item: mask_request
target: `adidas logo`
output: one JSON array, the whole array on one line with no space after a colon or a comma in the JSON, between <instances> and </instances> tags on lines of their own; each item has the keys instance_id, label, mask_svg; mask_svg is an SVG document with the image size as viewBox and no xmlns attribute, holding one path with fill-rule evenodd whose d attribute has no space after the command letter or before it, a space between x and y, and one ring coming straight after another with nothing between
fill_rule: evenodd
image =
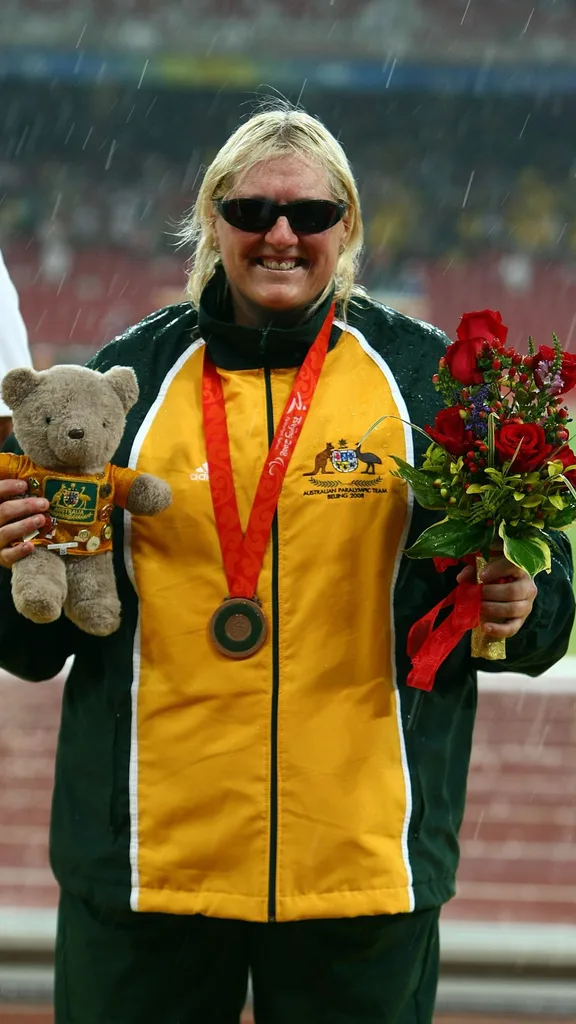
<instances>
[{"instance_id":1,"label":"adidas logo","mask_svg":"<svg viewBox=\"0 0 576 1024\"><path fill-rule=\"evenodd\" d=\"M189 476L192 481L209 481L208 463L206 462L200 466Z\"/></svg>"}]
</instances>

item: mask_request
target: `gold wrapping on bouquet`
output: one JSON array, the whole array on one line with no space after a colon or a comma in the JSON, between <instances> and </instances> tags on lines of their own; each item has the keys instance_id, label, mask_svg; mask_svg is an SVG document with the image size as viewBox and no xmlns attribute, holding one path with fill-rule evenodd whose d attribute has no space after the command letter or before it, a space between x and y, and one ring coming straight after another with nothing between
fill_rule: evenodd
<instances>
[{"instance_id":1,"label":"gold wrapping on bouquet","mask_svg":"<svg viewBox=\"0 0 576 1024\"><path fill-rule=\"evenodd\" d=\"M472 630L471 639L471 653L473 658L482 658L486 660L504 660L506 657L506 643L505 639L495 638L490 638L483 630L481 625ZM476 556L476 573L477 583L481 584L482 573L488 562L481 556Z\"/></svg>"}]
</instances>

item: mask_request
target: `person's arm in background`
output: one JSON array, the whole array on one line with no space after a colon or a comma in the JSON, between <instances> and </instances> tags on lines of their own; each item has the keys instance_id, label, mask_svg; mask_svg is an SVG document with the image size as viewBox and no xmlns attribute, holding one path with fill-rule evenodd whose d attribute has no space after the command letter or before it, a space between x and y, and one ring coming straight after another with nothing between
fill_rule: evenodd
<instances>
[{"instance_id":1,"label":"person's arm in background","mask_svg":"<svg viewBox=\"0 0 576 1024\"><path fill-rule=\"evenodd\" d=\"M6 526L11 520L4 514L10 503L10 481L3 481L0 485L0 667L22 678L35 681L48 678L60 671L69 655L74 652L73 625L63 616L55 623L38 626L17 614L12 603L9 566L2 560L2 549L16 537L5 539ZM0 252L0 381L11 368L22 366L32 366L25 325L20 312L18 295ZM25 532L31 528L30 515L38 511L38 500L28 498L17 483L19 494L15 512L22 522L15 524ZM0 398L0 449L12 430L11 411ZM19 450L13 437L8 446L11 450Z\"/></svg>"},{"instance_id":2,"label":"person's arm in background","mask_svg":"<svg viewBox=\"0 0 576 1024\"><path fill-rule=\"evenodd\" d=\"M22 366L32 366L28 343L26 327L20 312L18 295L0 252L0 381L11 368ZM9 410L0 397L0 448L12 430L12 423Z\"/></svg>"}]
</instances>

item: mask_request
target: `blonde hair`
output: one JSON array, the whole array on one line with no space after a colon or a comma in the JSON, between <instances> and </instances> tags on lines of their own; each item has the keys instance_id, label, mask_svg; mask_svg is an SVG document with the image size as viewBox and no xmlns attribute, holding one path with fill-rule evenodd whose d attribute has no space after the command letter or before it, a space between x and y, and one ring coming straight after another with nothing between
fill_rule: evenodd
<instances>
[{"instance_id":1,"label":"blonde hair","mask_svg":"<svg viewBox=\"0 0 576 1024\"><path fill-rule=\"evenodd\" d=\"M214 201L229 196L238 178L259 162L288 154L296 154L325 168L333 198L348 203L346 239L335 270L334 280L330 281L315 305L320 305L334 286L336 300L345 312L352 295L366 293L355 281L363 240L363 225L358 192L350 164L341 145L318 119L285 103L275 103L272 108L261 110L236 129L219 151L207 169L192 212L185 220L179 234L182 243L192 247L191 267L188 280L188 293L194 304L198 305L202 291L212 276L219 261L215 246L214 217Z\"/></svg>"}]
</instances>

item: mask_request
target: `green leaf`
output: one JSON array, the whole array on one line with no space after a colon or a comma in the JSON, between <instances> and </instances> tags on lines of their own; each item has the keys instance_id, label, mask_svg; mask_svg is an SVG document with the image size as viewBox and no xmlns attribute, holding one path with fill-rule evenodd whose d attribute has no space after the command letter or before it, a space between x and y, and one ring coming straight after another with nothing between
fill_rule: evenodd
<instances>
[{"instance_id":1,"label":"green leaf","mask_svg":"<svg viewBox=\"0 0 576 1024\"><path fill-rule=\"evenodd\" d=\"M452 460L452 456L447 454L444 449L439 447L436 443L432 442L429 446L425 454L426 459L430 461L435 466L443 465L448 460L446 459Z\"/></svg>"},{"instance_id":2,"label":"green leaf","mask_svg":"<svg viewBox=\"0 0 576 1024\"><path fill-rule=\"evenodd\" d=\"M529 494L528 496L524 496L522 503L523 507L527 508L531 508L539 506L543 502L544 498L543 495L537 494Z\"/></svg>"},{"instance_id":3,"label":"green leaf","mask_svg":"<svg viewBox=\"0 0 576 1024\"><path fill-rule=\"evenodd\" d=\"M507 534L505 522L500 524L499 533L504 543L504 555L511 562L526 571L532 578L542 571L551 572L551 557L549 545L545 539L532 532L526 534L521 538L513 538Z\"/></svg>"},{"instance_id":4,"label":"green leaf","mask_svg":"<svg viewBox=\"0 0 576 1024\"><path fill-rule=\"evenodd\" d=\"M495 491L494 485L488 484L489 485L471 484L465 493L470 494L478 494L490 491Z\"/></svg>"},{"instance_id":5,"label":"green leaf","mask_svg":"<svg viewBox=\"0 0 576 1024\"><path fill-rule=\"evenodd\" d=\"M514 491L514 492L513 496L516 501L522 501L525 497L525 496L524 492Z\"/></svg>"},{"instance_id":6,"label":"green leaf","mask_svg":"<svg viewBox=\"0 0 576 1024\"><path fill-rule=\"evenodd\" d=\"M548 473L549 477L553 478L558 476L562 473L564 468L563 464L561 460L557 460L548 463Z\"/></svg>"},{"instance_id":7,"label":"green leaf","mask_svg":"<svg viewBox=\"0 0 576 1024\"><path fill-rule=\"evenodd\" d=\"M548 495L548 502L558 509L562 511L565 507L564 499L559 495L556 494L552 495Z\"/></svg>"},{"instance_id":8,"label":"green leaf","mask_svg":"<svg viewBox=\"0 0 576 1024\"><path fill-rule=\"evenodd\" d=\"M572 500L563 510L555 514L549 525L549 528L555 530L561 530L573 524L576 520L576 504Z\"/></svg>"},{"instance_id":9,"label":"green leaf","mask_svg":"<svg viewBox=\"0 0 576 1024\"><path fill-rule=\"evenodd\" d=\"M398 467L398 475L408 482L412 489L415 497L419 504L425 508L431 510L445 509L445 503L440 495L439 489L433 486L433 478L429 473L425 473L417 469L397 456L391 456Z\"/></svg>"},{"instance_id":10,"label":"green leaf","mask_svg":"<svg viewBox=\"0 0 576 1024\"><path fill-rule=\"evenodd\" d=\"M405 552L409 557L416 558L450 557L460 558L467 554L483 550L489 545L492 539L494 530L483 521L474 525L463 519L455 519L447 518L424 531L412 547Z\"/></svg>"}]
</instances>

